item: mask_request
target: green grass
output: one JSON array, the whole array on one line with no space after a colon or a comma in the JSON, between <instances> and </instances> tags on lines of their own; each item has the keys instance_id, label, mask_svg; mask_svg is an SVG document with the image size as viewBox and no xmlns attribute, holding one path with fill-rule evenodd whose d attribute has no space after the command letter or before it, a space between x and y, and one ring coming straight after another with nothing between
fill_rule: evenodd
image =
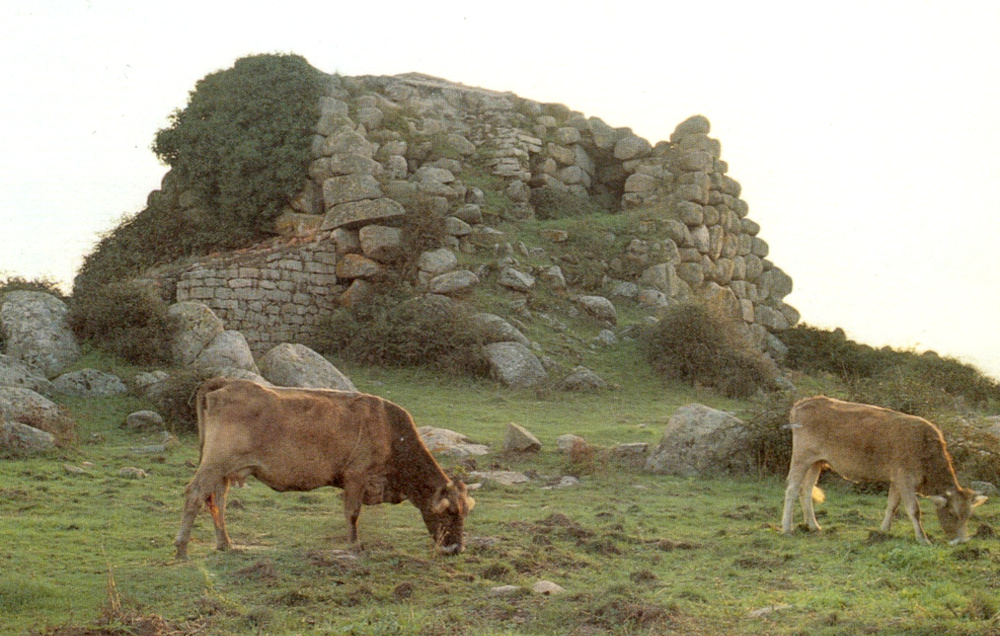
<instances>
[{"instance_id":1,"label":"green grass","mask_svg":"<svg viewBox=\"0 0 1000 636\"><path fill-rule=\"evenodd\" d=\"M827 503L818 507L822 534L780 535L781 477L692 479L652 475L599 453L591 464L576 463L554 451L555 437L571 431L601 445L640 441L655 444L673 409L692 400L739 411L746 405L686 387L664 384L632 369L642 363L628 345L586 361L621 389L589 395L507 390L485 381L459 380L423 371L363 369L335 361L362 390L383 395L409 408L419 425L445 426L497 447L508 421L528 426L545 444L540 454L522 457L494 453L477 459L478 467L537 471L531 483L510 488L487 484L473 493L478 503L467 521L467 552L452 558L435 555L417 509L407 503L364 508L358 528L366 547L358 556L349 551L338 490L277 494L253 480L230 495L229 530L240 551L216 553L211 521L204 513L196 524L189 562L173 562L172 539L179 525L183 491L198 455L193 435L182 436L180 445L161 456L136 455L133 449L152 442L152 436L123 431L118 425L130 410L148 405L131 398L66 401L79 423L78 446L33 459L0 462L0 633L50 632L69 626L106 627L105 633L127 633L139 616L160 615L177 633L464 634L702 634L987 633L999 629L1000 547L986 528L1000 524L994 505L978 508L969 530L980 535L964 546L947 546L928 505L924 523L936 544L918 546L908 521L901 519L887 536L877 533L885 496L862 494L836 479L826 479ZM550 598L524 593L498 598L489 591L500 585L530 586L543 578L561 585L567 592ZM547 489L548 479L570 474L581 477L579 487ZM143 481L118 477L122 466L138 466L149 474ZM85 475L66 473L63 464L85 466ZM771 606L780 608L756 617L752 612Z\"/></svg>"}]
</instances>

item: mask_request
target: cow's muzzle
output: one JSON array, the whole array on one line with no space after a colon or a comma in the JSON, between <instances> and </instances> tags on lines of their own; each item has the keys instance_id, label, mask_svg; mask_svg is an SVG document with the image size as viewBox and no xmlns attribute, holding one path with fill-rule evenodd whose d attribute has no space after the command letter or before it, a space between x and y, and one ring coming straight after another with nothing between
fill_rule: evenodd
<instances>
[{"instance_id":1,"label":"cow's muzzle","mask_svg":"<svg viewBox=\"0 0 1000 636\"><path fill-rule=\"evenodd\" d=\"M456 555L464 550L464 545L461 543L456 543L446 546L439 546L438 550L441 554L448 555Z\"/></svg>"}]
</instances>

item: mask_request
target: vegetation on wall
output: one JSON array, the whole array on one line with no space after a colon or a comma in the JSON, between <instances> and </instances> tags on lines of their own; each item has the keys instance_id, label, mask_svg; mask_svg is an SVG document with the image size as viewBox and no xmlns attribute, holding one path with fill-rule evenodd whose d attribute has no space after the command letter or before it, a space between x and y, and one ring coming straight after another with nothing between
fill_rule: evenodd
<instances>
[{"instance_id":1,"label":"vegetation on wall","mask_svg":"<svg viewBox=\"0 0 1000 636\"><path fill-rule=\"evenodd\" d=\"M289 201L303 189L311 156L312 131L319 114L319 99L322 93L322 74L299 55L267 54L241 58L232 68L211 73L197 83L186 107L171 114L170 125L156 133L152 150L170 169L171 192L157 191L150 195L145 209L127 217L100 241L93 252L86 256L73 288L92 288L134 275L151 266L203 251L240 247L262 238Z\"/></svg>"},{"instance_id":2,"label":"vegetation on wall","mask_svg":"<svg viewBox=\"0 0 1000 636\"><path fill-rule=\"evenodd\" d=\"M171 167L182 184L194 190L212 213L211 225L216 228L221 241L230 233L254 235L266 228L303 186L311 157L311 135L319 113L319 99L322 91L321 74L301 56L266 54L242 58L230 69L210 74L197 83L186 107L172 114L170 125L156 133L153 149L157 156Z\"/></svg>"},{"instance_id":3,"label":"vegetation on wall","mask_svg":"<svg viewBox=\"0 0 1000 636\"><path fill-rule=\"evenodd\" d=\"M850 340L842 329L825 330L803 324L783 332L780 337L789 349L785 363L789 368L813 374L830 373L852 388L850 398L929 418L943 406L950 405L957 396L979 407L1000 407L1000 383L983 374L973 366L949 357L943 357L932 351L920 353L884 347L878 349Z\"/></svg>"},{"instance_id":4,"label":"vegetation on wall","mask_svg":"<svg viewBox=\"0 0 1000 636\"><path fill-rule=\"evenodd\" d=\"M712 303L700 301L685 301L669 306L661 320L644 333L643 344L647 358L654 369L666 378L714 387L728 397L742 398L750 396L762 389L772 389L779 369L750 343L747 337L739 330L737 321L727 317L724 308Z\"/></svg>"},{"instance_id":5,"label":"vegetation on wall","mask_svg":"<svg viewBox=\"0 0 1000 636\"><path fill-rule=\"evenodd\" d=\"M167 315L167 305L150 286L131 281L125 281L88 288L74 295L70 304L68 318L70 326L78 339L90 342L98 348L136 364L160 364L170 362L169 346L174 327Z\"/></svg>"}]
</instances>

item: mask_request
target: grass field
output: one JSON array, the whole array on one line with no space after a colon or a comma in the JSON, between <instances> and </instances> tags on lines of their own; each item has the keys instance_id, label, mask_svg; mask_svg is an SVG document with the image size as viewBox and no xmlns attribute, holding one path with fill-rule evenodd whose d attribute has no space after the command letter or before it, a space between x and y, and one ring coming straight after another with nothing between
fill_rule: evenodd
<instances>
[{"instance_id":1,"label":"grass field","mask_svg":"<svg viewBox=\"0 0 1000 636\"><path fill-rule=\"evenodd\" d=\"M543 452L525 457L493 453L477 459L478 467L534 471L531 483L508 488L488 483L474 493L477 504L467 521L467 550L456 558L436 555L417 509L407 503L364 508L359 529L365 549L359 553L348 548L338 490L277 494L253 480L230 496L229 530L240 551L216 553L210 517L199 517L187 562L174 562L172 540L180 521L183 490L197 462L196 437L186 432L168 452L148 456L136 450L160 439L119 429L127 412L151 406L133 398L65 401L79 423L78 446L28 460L0 460L0 634L143 634L649 634L979 634L1000 632L1000 547L992 529L1000 524L993 500L977 510L969 529L974 538L963 546L948 546L928 504L924 523L935 544L918 545L905 517L887 535L877 532L885 495L865 494L836 478L825 478L828 502L818 507L823 533L780 535L781 476L693 479L653 475L601 453L575 461L555 451L556 436L574 432L603 447L626 441L655 443L674 408L695 401L738 412L747 405L632 372L636 353L627 347L592 366L621 388L593 395L510 391L486 382L459 380L421 371L384 371L340 366L362 390L382 395L409 408L418 424L450 428L498 448L507 421L525 425L543 441ZM566 590L551 596L532 594L530 586L545 579ZM577 475L580 486L556 489L549 486L561 475ZM143 469L148 477L139 481L118 476L127 465ZM521 590L499 596L490 590L505 584ZM446 469L460 463L443 457Z\"/></svg>"}]
</instances>

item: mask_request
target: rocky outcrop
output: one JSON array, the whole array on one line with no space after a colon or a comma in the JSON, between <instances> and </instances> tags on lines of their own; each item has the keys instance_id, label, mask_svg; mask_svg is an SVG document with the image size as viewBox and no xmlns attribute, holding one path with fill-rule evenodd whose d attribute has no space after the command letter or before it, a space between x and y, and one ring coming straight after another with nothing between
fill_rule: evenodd
<instances>
[{"instance_id":1,"label":"rocky outcrop","mask_svg":"<svg viewBox=\"0 0 1000 636\"><path fill-rule=\"evenodd\" d=\"M276 386L332 389L347 391L358 391L353 383L331 363L319 354L304 345L298 344L283 343L271 349L259 360L258 365L262 376Z\"/></svg>"},{"instance_id":2,"label":"rocky outcrop","mask_svg":"<svg viewBox=\"0 0 1000 636\"><path fill-rule=\"evenodd\" d=\"M745 323L755 345L779 358L782 349L772 335L798 322L798 313L783 300L792 290L792 279L769 260L769 249L721 153L721 143L711 137L709 120L699 115L680 123L668 140L651 143L627 128L617 128L558 104L541 104L512 94L470 87L416 73L389 77L331 77L312 140L313 158L305 188L289 203L282 237L252 249L178 266L161 287L175 300L203 302L231 329L242 332L255 355L283 342L311 342L326 315L338 307L369 303L379 283L403 258L416 293L432 292L461 300L473 297L481 285L495 286L522 300L549 293L576 301L574 310L605 326L617 325L620 302L635 303L652 316L671 303L717 287L730 297L733 316ZM537 230L536 245L510 240L493 226L533 218L544 200L587 213L598 199L615 201L618 210L642 210L627 230L627 240L608 239L606 253L569 253L579 230L548 227ZM406 254L401 226L413 215L440 215L444 221L439 243L418 254ZM507 383L506 375L493 360L494 375ZM477 184L490 183L489 197Z\"/></svg>"},{"instance_id":3,"label":"rocky outcrop","mask_svg":"<svg viewBox=\"0 0 1000 636\"><path fill-rule=\"evenodd\" d=\"M754 465L746 446L747 434L743 422L731 414L699 404L690 404L677 409L668 421L659 443L647 459L646 468L652 472L686 476L738 473L748 470Z\"/></svg>"},{"instance_id":4,"label":"rocky outcrop","mask_svg":"<svg viewBox=\"0 0 1000 636\"><path fill-rule=\"evenodd\" d=\"M80 357L80 351L67 320L68 310L64 302L49 293L34 291L12 291L3 293L0 297L0 335L4 345L4 353L13 358L27 362L41 371L50 380Z\"/></svg>"},{"instance_id":5,"label":"rocky outcrop","mask_svg":"<svg viewBox=\"0 0 1000 636\"><path fill-rule=\"evenodd\" d=\"M17 422L52 434L58 442L67 442L73 440L75 425L67 410L43 396L28 389L20 387L0 387L0 422Z\"/></svg>"},{"instance_id":6,"label":"rocky outcrop","mask_svg":"<svg viewBox=\"0 0 1000 636\"><path fill-rule=\"evenodd\" d=\"M53 382L53 387L58 393L80 397L106 397L125 394L128 390L124 382L116 375L89 368L60 375Z\"/></svg>"}]
</instances>

